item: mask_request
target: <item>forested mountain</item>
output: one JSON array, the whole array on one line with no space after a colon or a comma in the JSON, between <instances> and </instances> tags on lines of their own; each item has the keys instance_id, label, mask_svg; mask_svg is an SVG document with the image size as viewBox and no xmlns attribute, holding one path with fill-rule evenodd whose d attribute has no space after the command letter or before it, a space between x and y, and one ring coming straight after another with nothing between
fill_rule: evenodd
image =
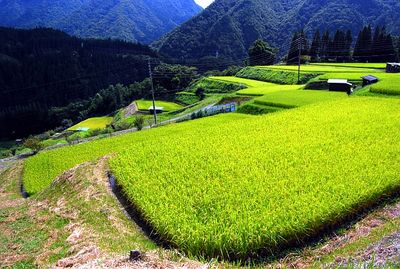
<instances>
[{"instance_id":1,"label":"forested mountain","mask_svg":"<svg viewBox=\"0 0 400 269\"><path fill-rule=\"evenodd\" d=\"M83 39L72 37L60 31L41 28L30 30L19 30L7 28L0 28L0 127L0 136L15 134L27 134L36 132L48 124L48 113L50 108L66 106L73 102L93 97L96 93L112 84L129 84L137 81L141 81L148 76L147 57L157 58L159 56L147 46L122 41Z\"/></svg>"},{"instance_id":2,"label":"forested mountain","mask_svg":"<svg viewBox=\"0 0 400 269\"><path fill-rule=\"evenodd\" d=\"M273 46L280 49L280 55L288 51L291 37L293 32L303 29L307 35L312 35L318 28L322 33L327 30L335 31L339 29L350 30L355 35L361 30L364 25L385 26L387 31L396 35L400 34L400 2L395 0L269 0L217 0L203 12L166 35L152 45L163 54L177 58L199 58L207 56L214 56L218 52L219 56L227 56L237 60L247 56L247 50L256 39L263 38Z\"/></svg>"},{"instance_id":3,"label":"forested mountain","mask_svg":"<svg viewBox=\"0 0 400 269\"><path fill-rule=\"evenodd\" d=\"M203 9L192 0L106 0L102 1L88 0L0 0L0 25L4 26L24 28L31 28L39 26L49 27L62 30L70 34L82 37L105 38L115 38L144 43L149 43L157 39L175 27L186 21L197 14Z\"/></svg>"}]
</instances>

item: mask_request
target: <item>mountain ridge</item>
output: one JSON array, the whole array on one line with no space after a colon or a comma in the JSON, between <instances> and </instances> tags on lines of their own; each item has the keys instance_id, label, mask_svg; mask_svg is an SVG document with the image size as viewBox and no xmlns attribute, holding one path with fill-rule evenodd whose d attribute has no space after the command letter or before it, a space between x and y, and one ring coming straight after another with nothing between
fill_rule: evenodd
<instances>
[{"instance_id":1,"label":"mountain ridge","mask_svg":"<svg viewBox=\"0 0 400 269\"><path fill-rule=\"evenodd\" d=\"M61 30L73 35L86 38L111 38L143 43L150 43L182 23L186 21L200 12L203 9L192 0L111 0L99 2L92 0L77 0L65 1L37 0L33 1L25 0L0 0L0 25L10 27L26 28L45 27L49 27Z\"/></svg>"},{"instance_id":2,"label":"mountain ridge","mask_svg":"<svg viewBox=\"0 0 400 269\"><path fill-rule=\"evenodd\" d=\"M292 1L284 0L217 0L199 15L191 19L153 43L152 46L165 55L176 58L200 58L214 55L218 52L222 56L234 59L246 58L249 46L258 38L263 38L272 45L281 49L281 54L287 51L293 32L303 29L310 34L317 29L334 31L338 29L346 30L350 29L355 37L364 25L385 25L387 30L395 34L400 34L400 20L396 19L400 16L400 2L391 0L369 0L363 1L337 0L333 1L321 0L296 0Z\"/></svg>"}]
</instances>

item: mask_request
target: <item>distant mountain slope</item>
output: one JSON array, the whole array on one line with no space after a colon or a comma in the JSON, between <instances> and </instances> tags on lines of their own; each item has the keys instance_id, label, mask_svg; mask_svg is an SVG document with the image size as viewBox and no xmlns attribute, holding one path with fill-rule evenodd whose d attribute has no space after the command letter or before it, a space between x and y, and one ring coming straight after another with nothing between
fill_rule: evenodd
<instances>
[{"instance_id":1,"label":"distant mountain slope","mask_svg":"<svg viewBox=\"0 0 400 269\"><path fill-rule=\"evenodd\" d=\"M82 37L109 38L116 38L144 43L149 43L159 38L170 30L186 21L200 12L203 9L195 3L194 0L106 0L102 1L90 0L0 0L0 25L12 27L30 28L40 26L44 26L62 30L70 34Z\"/></svg>"},{"instance_id":2,"label":"distant mountain slope","mask_svg":"<svg viewBox=\"0 0 400 269\"><path fill-rule=\"evenodd\" d=\"M395 34L400 34L400 2L395 0L254 0L217 0L203 12L152 44L162 53L177 58L197 58L215 55L217 51L222 55L237 59L245 57L249 47L257 38L262 37L275 46L286 52L292 32L303 28L307 31L314 31L318 28L324 30L351 29L355 36L365 24L378 25L386 25L387 29Z\"/></svg>"}]
</instances>

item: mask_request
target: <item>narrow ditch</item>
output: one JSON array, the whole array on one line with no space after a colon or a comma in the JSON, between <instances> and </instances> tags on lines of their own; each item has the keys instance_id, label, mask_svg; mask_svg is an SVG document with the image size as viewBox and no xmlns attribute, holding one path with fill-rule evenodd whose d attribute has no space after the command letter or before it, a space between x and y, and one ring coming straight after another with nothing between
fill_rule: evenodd
<instances>
[{"instance_id":1,"label":"narrow ditch","mask_svg":"<svg viewBox=\"0 0 400 269\"><path fill-rule=\"evenodd\" d=\"M21 196L25 199L28 199L29 198L29 194L27 193L22 181L21 179L20 188L20 192Z\"/></svg>"},{"instance_id":2,"label":"narrow ditch","mask_svg":"<svg viewBox=\"0 0 400 269\"><path fill-rule=\"evenodd\" d=\"M151 224L143 218L143 216L134 204L130 202L128 198L125 194L122 188L118 183L116 177L109 171L107 174L110 187L113 193L123 208L124 212L127 216L129 218L142 230L145 235L157 245L166 249L171 249L175 248L172 243L164 239L159 235Z\"/></svg>"}]
</instances>

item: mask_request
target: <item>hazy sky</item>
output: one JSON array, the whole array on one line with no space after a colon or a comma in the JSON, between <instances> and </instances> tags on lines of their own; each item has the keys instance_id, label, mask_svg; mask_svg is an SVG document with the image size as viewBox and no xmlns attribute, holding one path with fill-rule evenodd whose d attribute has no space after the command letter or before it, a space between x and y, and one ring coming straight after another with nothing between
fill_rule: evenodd
<instances>
[{"instance_id":1,"label":"hazy sky","mask_svg":"<svg viewBox=\"0 0 400 269\"><path fill-rule=\"evenodd\" d=\"M215 1L213 0L195 0L196 3L204 8L205 8L213 2Z\"/></svg>"}]
</instances>

